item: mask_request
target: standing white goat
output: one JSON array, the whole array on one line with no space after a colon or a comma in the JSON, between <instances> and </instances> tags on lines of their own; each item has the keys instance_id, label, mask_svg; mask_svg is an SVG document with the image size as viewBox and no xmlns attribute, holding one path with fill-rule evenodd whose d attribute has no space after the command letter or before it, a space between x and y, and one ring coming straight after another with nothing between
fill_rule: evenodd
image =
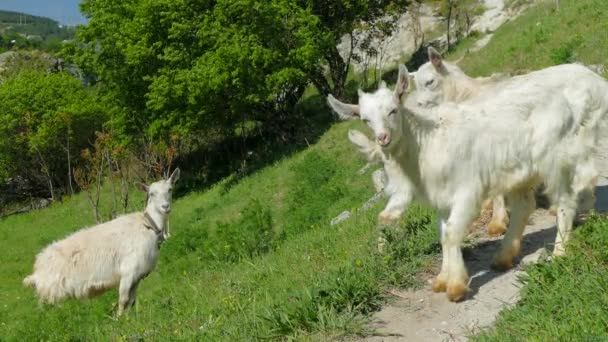
<instances>
[{"instance_id":1,"label":"standing white goat","mask_svg":"<svg viewBox=\"0 0 608 342\"><path fill-rule=\"evenodd\" d=\"M147 192L147 203L144 211L121 216L111 221L78 231L59 241L53 242L37 255L33 273L24 279L24 285L34 287L41 302L52 304L67 298L92 298L118 286L119 290L118 314L119 316L134 304L136 297L136 292L139 282L155 268L160 246L165 241L168 224L168 218L171 208L172 189L180 174L179 169L175 169L169 179L158 181L149 185L139 184L140 190Z\"/></svg>"},{"instance_id":2,"label":"standing white goat","mask_svg":"<svg viewBox=\"0 0 608 342\"><path fill-rule=\"evenodd\" d=\"M586 145L579 136L580 126L575 123L568 103L561 93L549 90L541 83L529 82L523 87L516 82L490 97L480 97L462 104L441 104L432 111L437 120L428 120L428 113L419 113L403 107L401 99L408 85L408 73L405 66L400 66L398 81L394 92L383 86L374 93L359 92L359 105L344 104L329 95L328 103L343 118L364 120L373 131L380 146L385 168L398 176L389 175L389 184L394 191L382 214L398 218L414 196L433 205L439 212L443 260L441 270L433 284L434 291L447 291L449 300L458 301L464 298L468 289L468 277L462 256L461 245L470 225L478 214L483 199L505 193L511 205L511 217L508 230L492 265L498 269L512 268L514 257L519 254L523 229L534 207L533 188L543 181L546 185L546 193L559 207L556 249L561 245L561 236L567 236L571 230L576 207L576 196L595 176L592 161L593 146Z\"/></svg>"},{"instance_id":3,"label":"standing white goat","mask_svg":"<svg viewBox=\"0 0 608 342\"><path fill-rule=\"evenodd\" d=\"M560 92L566 99L573 112L575 121L582 126L580 135L598 134L599 130L586 131L585 126L595 127L595 121L608 113L608 103L605 98L608 93L608 82L588 68L579 64L565 64L550 67L519 76L515 76L508 82L499 82L501 77L477 78L472 78L465 74L458 66L444 61L440 53L431 47L428 50L429 61L420 67L414 77L416 85L416 101L419 106L430 107L447 101L460 102L478 96L489 96L511 82L535 82L542 83L548 90ZM586 211L592 208L595 201L593 183L582 193L580 211ZM506 215L504 201L500 196L494 199L494 210L498 210L499 216ZM498 231L502 229L500 222L494 218L488 226L489 231ZM587 143L594 144L598 140L598 136L587 136Z\"/></svg>"},{"instance_id":4,"label":"standing white goat","mask_svg":"<svg viewBox=\"0 0 608 342\"><path fill-rule=\"evenodd\" d=\"M426 108L431 108L445 102L462 102L480 96L492 97L494 93L500 91L504 87L512 87L515 82L524 87L526 83L539 83L551 91L560 92L566 99L573 113L573 118L581 127L580 133L586 144L595 145L597 141L600 130L594 129L589 130L585 127L596 127L597 121L608 114L608 102L605 95L608 94L608 83L603 78L584 66L577 64L567 64L551 67L512 78L508 78L501 74L495 74L490 77L472 78L466 75L458 66L445 62L439 53L431 47L428 50L429 61L420 67L414 75L416 86L416 91L408 100L416 101L416 105ZM508 219L503 196L498 196L493 199L493 216L491 221L488 225L488 232L492 235L499 235L505 232ZM580 211L585 211L592 208L595 200L592 181L581 195ZM356 141L352 141L362 149L370 149L371 147L362 148L362 144L370 145L374 143L363 141L364 137L358 137Z\"/></svg>"}]
</instances>

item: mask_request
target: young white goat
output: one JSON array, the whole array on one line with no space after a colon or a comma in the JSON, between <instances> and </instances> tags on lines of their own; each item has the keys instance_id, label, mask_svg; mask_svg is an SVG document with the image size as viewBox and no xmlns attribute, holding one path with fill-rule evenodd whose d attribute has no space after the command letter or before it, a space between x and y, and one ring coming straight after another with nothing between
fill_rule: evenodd
<instances>
[{"instance_id":1,"label":"young white goat","mask_svg":"<svg viewBox=\"0 0 608 342\"><path fill-rule=\"evenodd\" d=\"M425 107L431 107L446 101L459 102L478 96L493 96L493 93L514 82L518 82L524 86L526 82L540 82L550 91L560 92L566 99L573 112L574 120L582 126L580 134L587 139L586 143L595 144L598 138L595 134L599 134L599 130L586 130L585 126L596 127L595 121L608 113L608 103L605 99L608 92L608 84L604 79L588 68L579 64L566 64L550 67L512 78L509 82L495 82L502 79L494 77L486 78L472 78L465 74L458 66L445 62L440 54L432 47L428 49L429 61L420 67L414 77L417 89L416 96L417 105ZM579 209L582 213L592 208L595 201L594 192L594 182L581 194ZM497 198L494 202L494 207L501 216L506 214L504 207L504 200ZM488 228L492 231L500 230L499 221L493 219Z\"/></svg>"},{"instance_id":2,"label":"young white goat","mask_svg":"<svg viewBox=\"0 0 608 342\"><path fill-rule=\"evenodd\" d=\"M401 99L408 85L408 71L401 65L395 91L382 87L373 93L359 92L359 105L344 104L329 95L328 103L343 118L362 118L375 133L389 179L391 196L383 214L390 217L399 217L414 197L427 201L439 210L443 258L442 269L433 284L434 291L447 291L448 299L455 301L463 299L467 291L468 278L461 251L461 243L472 221L477 217L483 199L505 193L511 205L511 217L508 230L492 265L498 269L507 269L513 267L513 260L519 253L523 229L534 207L533 188L544 180L547 195L559 206L557 249L561 244L561 236L567 236L572 227L577 195L596 175L591 165L593 148L579 138L580 126L575 123L568 103L561 93L548 90L542 83L527 82L525 88L516 82L490 97L481 97L459 104L449 103L437 105L431 113L415 112L403 106ZM428 120L433 116L439 120Z\"/></svg>"},{"instance_id":3,"label":"young white goat","mask_svg":"<svg viewBox=\"0 0 608 342\"><path fill-rule=\"evenodd\" d=\"M169 214L171 210L172 189L180 174L179 169L175 169L169 179L158 181L149 185L139 184L140 190L147 192L147 203L144 211L121 216L111 221L78 231L59 241L53 242L37 255L33 273L24 279L23 284L35 288L41 302L53 304L67 298L92 298L118 286L119 290L118 314L119 316L134 304L136 297L136 292L139 282L155 268L160 246L166 238Z\"/></svg>"},{"instance_id":4,"label":"young white goat","mask_svg":"<svg viewBox=\"0 0 608 342\"><path fill-rule=\"evenodd\" d=\"M519 76L509 78L501 74L496 74L490 77L474 78L469 77L457 66L444 61L441 55L432 47L428 49L429 61L420 67L415 74L416 91L408 100L416 101L416 105L426 108L432 108L440 103L449 102L462 102L480 96L492 97L495 93L506 87L513 87L516 83L525 88L527 82L542 84L550 91L560 92L566 99L573 112L573 119L580 125L581 129L579 133L586 144L595 145L599 137L600 130L594 129L589 130L585 127L597 127L597 121L608 114L608 105L605 94L608 94L608 83L602 78L589 69L579 64L568 64L551 67ZM504 198L499 195L493 199L493 214L492 219L488 226L488 232L492 235L499 235L505 232L508 219ZM594 180L589 185L581 194L579 209L582 213L592 208L595 201L594 194ZM361 149L362 144L371 144L360 137L357 142L353 141Z\"/></svg>"}]
</instances>

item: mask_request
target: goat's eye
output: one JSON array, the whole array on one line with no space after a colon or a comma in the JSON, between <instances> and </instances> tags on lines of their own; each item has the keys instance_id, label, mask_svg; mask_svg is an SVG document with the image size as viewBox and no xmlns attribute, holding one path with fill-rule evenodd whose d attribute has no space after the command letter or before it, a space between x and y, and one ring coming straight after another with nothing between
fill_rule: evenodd
<instances>
[{"instance_id":1,"label":"goat's eye","mask_svg":"<svg viewBox=\"0 0 608 342\"><path fill-rule=\"evenodd\" d=\"M427 86L431 86L434 82L436 80L432 79L430 80L429 80L424 84Z\"/></svg>"},{"instance_id":2,"label":"goat's eye","mask_svg":"<svg viewBox=\"0 0 608 342\"><path fill-rule=\"evenodd\" d=\"M157 194L155 192L151 192L150 195L152 197L153 197Z\"/></svg>"},{"instance_id":3,"label":"goat's eye","mask_svg":"<svg viewBox=\"0 0 608 342\"><path fill-rule=\"evenodd\" d=\"M390 111L388 115L391 116L397 113L397 111L398 110L394 109Z\"/></svg>"},{"instance_id":4,"label":"goat's eye","mask_svg":"<svg viewBox=\"0 0 608 342\"><path fill-rule=\"evenodd\" d=\"M363 122L367 124L369 124L369 120L367 119L362 119Z\"/></svg>"}]
</instances>

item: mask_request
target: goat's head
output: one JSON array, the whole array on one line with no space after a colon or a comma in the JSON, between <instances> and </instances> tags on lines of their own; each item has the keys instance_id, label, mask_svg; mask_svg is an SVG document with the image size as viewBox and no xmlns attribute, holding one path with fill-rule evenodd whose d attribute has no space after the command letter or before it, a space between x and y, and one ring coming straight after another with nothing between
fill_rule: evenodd
<instances>
[{"instance_id":1,"label":"goat's head","mask_svg":"<svg viewBox=\"0 0 608 342\"><path fill-rule=\"evenodd\" d=\"M171 210L172 190L176 182L179 178L180 174L179 168L176 168L168 179L161 180L148 185L142 183L138 183L138 189L147 193L147 200L146 209L155 211L164 215L169 214Z\"/></svg>"},{"instance_id":2,"label":"goat's head","mask_svg":"<svg viewBox=\"0 0 608 342\"><path fill-rule=\"evenodd\" d=\"M401 135L401 131L403 117L401 101L404 94L408 86L408 71L404 65L400 65L397 83L393 92L388 88L384 82L381 82L377 90L372 93L365 93L359 89L359 104L356 105L343 103L334 98L331 94L328 97L328 102L332 109L343 119L361 119L372 129L375 135L377 143L383 148L387 148L396 144Z\"/></svg>"},{"instance_id":3,"label":"goat's head","mask_svg":"<svg viewBox=\"0 0 608 342\"><path fill-rule=\"evenodd\" d=\"M449 73L448 69L443 61L441 54L432 47L428 47L428 53L429 61L421 66L415 74L414 78L416 86L416 97L417 105L421 107L427 108L436 106L444 101L444 87Z\"/></svg>"}]
</instances>

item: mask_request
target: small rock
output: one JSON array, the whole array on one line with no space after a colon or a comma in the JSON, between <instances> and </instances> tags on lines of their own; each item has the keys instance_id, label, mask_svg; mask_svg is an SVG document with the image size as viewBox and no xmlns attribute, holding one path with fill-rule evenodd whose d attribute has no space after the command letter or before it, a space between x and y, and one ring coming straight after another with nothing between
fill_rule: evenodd
<instances>
[{"instance_id":1,"label":"small rock","mask_svg":"<svg viewBox=\"0 0 608 342\"><path fill-rule=\"evenodd\" d=\"M333 219L332 219L330 223L332 226L337 224L346 220L352 216L352 213L349 211L343 211L342 213Z\"/></svg>"}]
</instances>

